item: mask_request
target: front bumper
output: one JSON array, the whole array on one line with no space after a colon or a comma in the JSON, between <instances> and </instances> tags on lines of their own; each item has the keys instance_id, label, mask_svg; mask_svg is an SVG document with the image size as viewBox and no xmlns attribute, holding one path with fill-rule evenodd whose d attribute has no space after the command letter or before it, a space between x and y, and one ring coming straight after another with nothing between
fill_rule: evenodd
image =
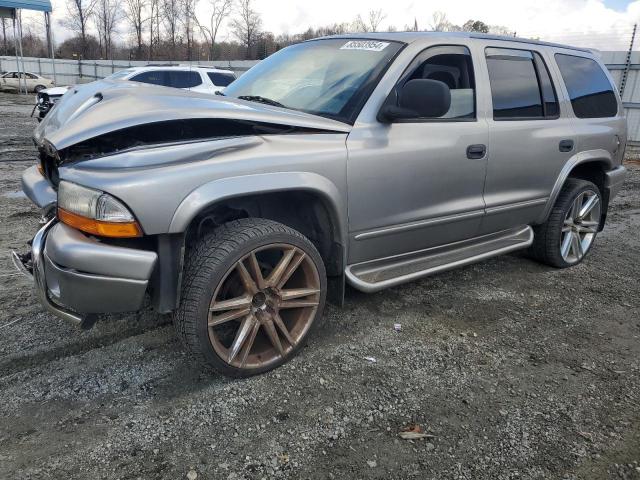
<instances>
[{"instance_id":1,"label":"front bumper","mask_svg":"<svg viewBox=\"0 0 640 480\"><path fill-rule=\"evenodd\" d=\"M21 271L31 270L37 295L40 301L47 310L59 317L78 325L84 326L92 323L92 318L101 313L114 313L139 310L142 306L149 279L157 261L156 252L121 247L104 244L73 229L53 219L40 229L32 241L30 264L25 266L25 258L13 253L14 263L22 265Z\"/></svg>"},{"instance_id":2,"label":"front bumper","mask_svg":"<svg viewBox=\"0 0 640 480\"><path fill-rule=\"evenodd\" d=\"M38 171L38 167L35 165L28 168L23 172L21 181L22 185L22 190L29 199L46 213L54 208L57 200L57 194L45 177Z\"/></svg>"}]
</instances>

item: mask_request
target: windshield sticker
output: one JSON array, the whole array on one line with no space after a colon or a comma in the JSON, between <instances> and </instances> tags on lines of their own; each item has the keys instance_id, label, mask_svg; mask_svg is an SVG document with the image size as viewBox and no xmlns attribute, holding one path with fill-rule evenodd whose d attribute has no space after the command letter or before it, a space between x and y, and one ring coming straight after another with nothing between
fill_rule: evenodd
<instances>
[{"instance_id":1,"label":"windshield sticker","mask_svg":"<svg viewBox=\"0 0 640 480\"><path fill-rule=\"evenodd\" d=\"M344 50L359 50L374 51L379 52L385 49L389 44L388 42L374 41L349 41L339 49Z\"/></svg>"}]
</instances>

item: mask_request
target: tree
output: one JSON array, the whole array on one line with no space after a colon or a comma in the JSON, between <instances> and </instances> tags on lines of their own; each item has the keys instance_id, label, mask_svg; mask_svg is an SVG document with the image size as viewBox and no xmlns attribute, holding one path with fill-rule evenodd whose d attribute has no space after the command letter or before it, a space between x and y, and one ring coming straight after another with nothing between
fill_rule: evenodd
<instances>
[{"instance_id":1,"label":"tree","mask_svg":"<svg viewBox=\"0 0 640 480\"><path fill-rule=\"evenodd\" d=\"M382 21L386 18L386 14L383 13L382 8L377 10L369 10L369 23L370 31L374 32L378 31L378 29Z\"/></svg>"},{"instance_id":2,"label":"tree","mask_svg":"<svg viewBox=\"0 0 640 480\"><path fill-rule=\"evenodd\" d=\"M88 23L94 12L96 6L97 0L67 0L66 6L68 15L61 23L67 28L79 35L81 40L80 49L80 53L84 59L87 57L87 31Z\"/></svg>"},{"instance_id":3,"label":"tree","mask_svg":"<svg viewBox=\"0 0 640 480\"><path fill-rule=\"evenodd\" d=\"M233 34L246 50L245 58L249 59L251 55L251 50L260 35L262 24L261 16L253 9L252 0L240 0L239 5L239 16L233 20L232 25Z\"/></svg>"},{"instance_id":4,"label":"tree","mask_svg":"<svg viewBox=\"0 0 640 480\"><path fill-rule=\"evenodd\" d=\"M176 59L176 49L178 29L178 21L180 14L180 10L178 0L163 0L162 9L162 14L164 18L165 28L171 47L171 55L172 59Z\"/></svg>"},{"instance_id":5,"label":"tree","mask_svg":"<svg viewBox=\"0 0 640 480\"><path fill-rule=\"evenodd\" d=\"M121 18L121 7L120 0L98 0L95 15L95 22L99 40L104 53L104 59L111 58L112 52L113 35L116 31L117 25Z\"/></svg>"},{"instance_id":6,"label":"tree","mask_svg":"<svg viewBox=\"0 0 640 480\"><path fill-rule=\"evenodd\" d=\"M208 52L209 50L208 60L212 60L214 56L214 48L216 39L220 28L222 24L230 15L233 5L233 0L209 0L209 5L211 9L211 14L208 25L204 25L198 22L198 26L209 45Z\"/></svg>"},{"instance_id":7,"label":"tree","mask_svg":"<svg viewBox=\"0 0 640 480\"><path fill-rule=\"evenodd\" d=\"M147 6L147 0L125 0L124 15L134 31L137 49L136 58L138 60L142 59L142 50L144 25L146 22L145 13Z\"/></svg>"},{"instance_id":8,"label":"tree","mask_svg":"<svg viewBox=\"0 0 640 480\"><path fill-rule=\"evenodd\" d=\"M471 20L467 20L462 27L463 31L485 33L489 33L489 26L481 21Z\"/></svg>"},{"instance_id":9,"label":"tree","mask_svg":"<svg viewBox=\"0 0 640 480\"><path fill-rule=\"evenodd\" d=\"M436 31L449 31L451 28L451 24L448 19L446 14L441 11L435 11L432 16L431 30Z\"/></svg>"},{"instance_id":10,"label":"tree","mask_svg":"<svg viewBox=\"0 0 640 480\"><path fill-rule=\"evenodd\" d=\"M160 0L149 0L148 6L149 10L149 51L148 60L153 60L154 45L159 45L160 41L160 9L161 7Z\"/></svg>"},{"instance_id":11,"label":"tree","mask_svg":"<svg viewBox=\"0 0 640 480\"><path fill-rule=\"evenodd\" d=\"M193 56L194 36L195 12L198 0L179 0L180 19L184 30L185 38L187 43L186 47L187 59L191 61Z\"/></svg>"},{"instance_id":12,"label":"tree","mask_svg":"<svg viewBox=\"0 0 640 480\"><path fill-rule=\"evenodd\" d=\"M0 19L2 24L3 42L3 53L4 55L8 55L8 46L6 30L6 20L8 20L4 17Z\"/></svg>"}]
</instances>

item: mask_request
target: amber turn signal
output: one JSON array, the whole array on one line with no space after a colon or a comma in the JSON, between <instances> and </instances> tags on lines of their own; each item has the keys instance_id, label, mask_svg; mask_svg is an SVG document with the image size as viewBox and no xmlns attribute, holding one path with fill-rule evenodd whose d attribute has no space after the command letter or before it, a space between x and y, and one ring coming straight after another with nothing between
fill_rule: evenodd
<instances>
[{"instance_id":1,"label":"amber turn signal","mask_svg":"<svg viewBox=\"0 0 640 480\"><path fill-rule=\"evenodd\" d=\"M58 208L57 211L59 220L69 226L77 229L83 232L99 236L114 238L126 238L141 237L142 233L141 229L137 222L105 222L89 218Z\"/></svg>"}]
</instances>

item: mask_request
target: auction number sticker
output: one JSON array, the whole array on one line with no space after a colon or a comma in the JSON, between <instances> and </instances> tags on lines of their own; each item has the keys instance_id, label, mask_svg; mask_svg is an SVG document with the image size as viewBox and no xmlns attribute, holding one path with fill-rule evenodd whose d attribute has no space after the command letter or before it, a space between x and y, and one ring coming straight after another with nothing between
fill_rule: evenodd
<instances>
[{"instance_id":1,"label":"auction number sticker","mask_svg":"<svg viewBox=\"0 0 640 480\"><path fill-rule=\"evenodd\" d=\"M361 50L374 51L378 52L384 50L389 44L388 42L357 40L353 40L355 41L350 41L341 47L341 49L346 50Z\"/></svg>"}]
</instances>

